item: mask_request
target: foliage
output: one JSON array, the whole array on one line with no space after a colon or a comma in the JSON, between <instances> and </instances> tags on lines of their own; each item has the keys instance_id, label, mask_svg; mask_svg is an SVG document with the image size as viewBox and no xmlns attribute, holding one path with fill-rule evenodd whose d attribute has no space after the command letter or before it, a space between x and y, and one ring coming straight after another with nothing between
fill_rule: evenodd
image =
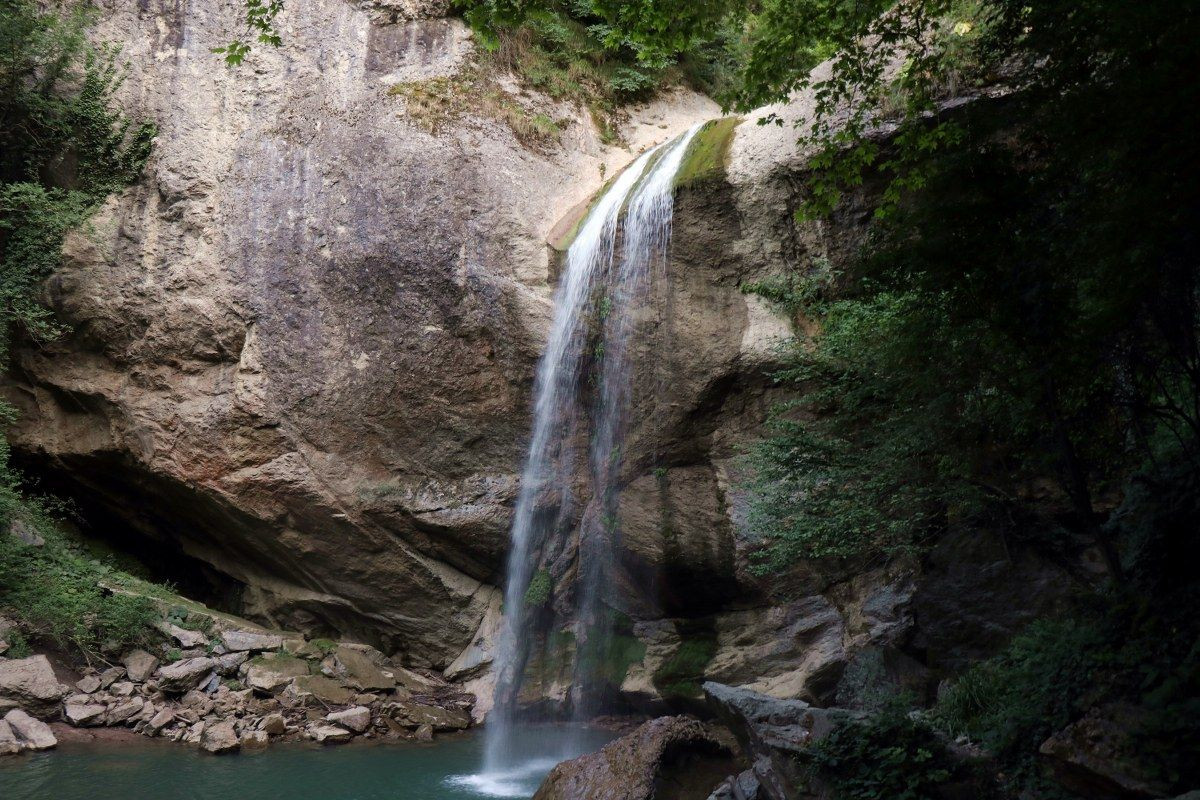
<instances>
[{"instance_id":1,"label":"foliage","mask_svg":"<svg viewBox=\"0 0 1200 800\"><path fill-rule=\"evenodd\" d=\"M549 602L553 591L553 581L549 572L544 569L539 569L530 581L524 596L525 606L531 608L542 608Z\"/></svg>"},{"instance_id":2,"label":"foliage","mask_svg":"<svg viewBox=\"0 0 1200 800\"><path fill-rule=\"evenodd\" d=\"M0 349L0 370L8 367L7 341L16 329L42 342L58 335L63 329L37 300L42 282L58 264L64 237L108 195L135 180L147 159L155 132L153 124L136 122L114 107L114 99L124 77L116 49L88 43L85 33L92 17L89 7L75 4L58 11L28 0L6 0L0 7L0 145L0 316L4 345ZM91 559L61 534L54 519L62 513L51 501L23 495L17 474L8 466L8 441L0 439L0 562L0 602L19 620L28 636L48 638L92 658L111 648L147 642L154 613L151 602L105 588L128 579L109 564ZM29 547L7 531L15 522L37 531L46 544ZM0 403L0 422L11 424L16 411Z\"/></svg>"},{"instance_id":3,"label":"foliage","mask_svg":"<svg viewBox=\"0 0 1200 800\"><path fill-rule=\"evenodd\" d=\"M725 0L706 0L702 2L632 3L603 0L548 0L532 3L503 0L460 0L457 5L492 56L496 65L521 77L526 83L556 98L576 101L592 109L607 129L607 116L627 102L645 97L662 86L684 81L713 92L723 91L732 78L735 59L730 56L742 39L738 27L726 23L728 16Z\"/></svg>"},{"instance_id":4,"label":"foliage","mask_svg":"<svg viewBox=\"0 0 1200 800\"><path fill-rule=\"evenodd\" d=\"M1154 5L1129 18L1115 3L1095 2L1084 16L1059 3L1041 4L1033 15L1004 3L986 4L990 19L979 47L1043 64L1014 96L956 114L957 136L914 163L922 178L893 199L849 276L823 292L798 275L754 290L793 304L820 321L821 335L796 344L780 380L797 389L797 401L776 413L774 436L754 453L756 522L768 539L767 565L776 567L802 556L840 556L904 551L953 524L985 518L1011 524L1027 512L1034 484L1050 476L1058 482L1050 505L1061 524L1097 539L1116 577L1121 565L1096 499L1112 492L1136 466L1200 447L1200 298L1194 233L1200 220L1195 167L1200 161L1195 139L1196 89L1179 81L1194 53L1184 33L1194 20ZM1034 21L1043 31L1024 31Z\"/></svg>"},{"instance_id":5,"label":"foliage","mask_svg":"<svg viewBox=\"0 0 1200 800\"><path fill-rule=\"evenodd\" d=\"M283 43L275 26L275 19L284 9L284 0L244 0L244 32L226 45L214 48L213 53L224 54L227 66L239 66L251 51L253 42L279 47Z\"/></svg>"},{"instance_id":6,"label":"foliage","mask_svg":"<svg viewBox=\"0 0 1200 800\"><path fill-rule=\"evenodd\" d=\"M900 698L866 720L849 719L835 725L829 734L804 752L802 760L821 780L832 788L835 796L847 800L930 800L938 795L936 789L951 777L952 763L938 736L926 723L907 714L904 700Z\"/></svg>"},{"instance_id":7,"label":"foliage","mask_svg":"<svg viewBox=\"0 0 1200 800\"><path fill-rule=\"evenodd\" d=\"M0 605L20 622L26 636L48 638L60 646L70 648L90 659L134 646L144 646L154 638L153 623L159 618L152 601L113 590L124 578L109 565L91 559L57 530L50 511L43 504L5 492L1 523L5 530L16 519L36 530L46 543L29 546L7 532L0 535Z\"/></svg>"},{"instance_id":8,"label":"foliage","mask_svg":"<svg viewBox=\"0 0 1200 800\"><path fill-rule=\"evenodd\" d=\"M710 632L687 636L669 658L653 673L653 683L663 697L698 697L702 695L701 685L705 669L711 661L717 649L716 637Z\"/></svg>"}]
</instances>

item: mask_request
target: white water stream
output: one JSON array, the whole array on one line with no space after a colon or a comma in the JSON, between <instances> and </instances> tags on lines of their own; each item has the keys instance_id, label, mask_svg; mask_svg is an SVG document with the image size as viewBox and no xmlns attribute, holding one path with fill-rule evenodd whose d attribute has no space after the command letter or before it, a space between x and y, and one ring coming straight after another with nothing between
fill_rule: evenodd
<instances>
[{"instance_id":1,"label":"white water stream","mask_svg":"<svg viewBox=\"0 0 1200 800\"><path fill-rule=\"evenodd\" d=\"M700 123L679 137L646 152L616 178L588 213L567 253L564 277L557 291L550 337L536 372L532 431L513 522L504 596L504 621L495 652L496 701L485 728L485 755L482 773L466 777L478 791L496 796L529 796L528 774L544 774L546 762L577 756L581 743L568 741L537 762L514 741L515 701L528 654L530 620L524 599L549 534L573 534L569 523L575 510L571 484L578 464L570 442L588 418L580 377L591 323L600 319L601 382L591 417L590 475L591 497L602 511L579 529L576 642L602 649L610 636L600 594L611 566L617 533L612 522L619 485L620 448L626 428L631 395L629 346L635 311L646 298L656 270L665 266L670 241L675 176ZM590 669L577 658L573 708L577 720L593 714Z\"/></svg>"}]
</instances>

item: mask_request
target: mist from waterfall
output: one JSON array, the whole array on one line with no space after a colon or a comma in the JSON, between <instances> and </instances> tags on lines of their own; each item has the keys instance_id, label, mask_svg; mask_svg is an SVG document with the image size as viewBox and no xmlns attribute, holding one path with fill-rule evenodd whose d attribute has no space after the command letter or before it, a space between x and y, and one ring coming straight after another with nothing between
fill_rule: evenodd
<instances>
[{"instance_id":1,"label":"mist from waterfall","mask_svg":"<svg viewBox=\"0 0 1200 800\"><path fill-rule=\"evenodd\" d=\"M603 611L602 588L611 573L617 534L615 515L621 454L631 398L629 345L636 311L648 296L655 270L665 267L671 232L674 180L686 150L701 125L697 124L683 135L646 152L615 179L586 215L566 256L564 275L554 297L554 313L548 344L536 370L531 438L513 521L504 595L504 617L495 652L496 697L485 728L485 762L479 786L498 796L523 794L523 777L530 766L513 745L516 703L533 633L525 597L548 535L571 535L576 499L571 491L579 456L572 443L591 421L589 456L590 497L597 509L578 524L576 632L577 651L572 706L576 720L587 720L597 709L598 682L595 659L581 658L579 652L602 653L611 637L610 616ZM601 330L592 355L601 362L599 387L590 416L584 404L588 398L580 377L596 320ZM560 752L546 755L556 761L572 756L578 743L565 738Z\"/></svg>"}]
</instances>

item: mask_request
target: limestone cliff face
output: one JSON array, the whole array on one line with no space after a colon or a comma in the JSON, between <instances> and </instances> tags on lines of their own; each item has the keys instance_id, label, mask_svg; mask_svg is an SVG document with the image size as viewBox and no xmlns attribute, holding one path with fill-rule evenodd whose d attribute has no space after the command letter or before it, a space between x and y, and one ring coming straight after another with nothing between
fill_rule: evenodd
<instances>
[{"instance_id":1,"label":"limestone cliff face","mask_svg":"<svg viewBox=\"0 0 1200 800\"><path fill-rule=\"evenodd\" d=\"M439 8L329 0L291 5L282 23L283 49L259 48L242 68L230 71L211 50L238 33L238 3L182 5L108 3L96 36L120 44L131 68L123 93L130 108L155 119L162 129L144 181L114 201L68 244L65 262L48 286L48 300L74 332L51 346L26 348L9 394L23 411L14 443L37 464L66 476L76 494L155 536L179 542L187 553L246 586L245 611L289 628L332 628L409 654L415 662L445 666L461 652L483 619L505 548L511 500L527 433L529 388L551 309L547 232L565 210L587 198L632 153L602 146L585 112L512 92L511 103L561 119L561 142L530 150L475 96L435 134L393 87L454 80L474 68L471 35L458 20L419 17ZM634 147L661 140L715 110L710 101L682 92L635 111L625 134Z\"/></svg>"},{"instance_id":2,"label":"limestone cliff face","mask_svg":"<svg viewBox=\"0 0 1200 800\"><path fill-rule=\"evenodd\" d=\"M211 50L236 34L238 4L108 3L97 36L121 44L131 66L124 99L160 124L161 134L143 182L112 201L68 243L63 266L47 285L47 300L74 331L51 346L23 346L4 393L23 412L12 439L28 465L77 498L84 510L182 552L236 587L238 611L276 626L362 639L410 663L481 681L500 609L497 589L528 429L532 373L547 332L557 262L546 243L603 182L639 151L719 112L707 99L677 91L630 113L625 148L603 146L587 115L497 79L480 95L470 33L436 3L328 0L289 4L281 50L261 49L233 72ZM839 263L852 253L869 215L866 200L850 202L827 224L795 224L804 165L791 131L747 122L708 129L677 194L673 254L652 311L637 323L634 423L623 452L620 572L606 599L630 618L622 688L631 699L697 693L701 678L821 701L834 697L865 653L883 650L892 670L912 676L894 650L948 647L918 619L997 631L1016 622L982 618L1007 604L993 599L960 613L953 599L970 576L901 565L862 574L821 574L804 569L766 584L750 574L737 457L776 399L768 374L790 324L740 285L824 257ZM989 584L1012 593L1016 621L1055 602L1057 572L988 553ZM497 90L508 105L559 120L559 140L523 145L494 105ZM573 545L553 555L555 603L569 608ZM540 697L563 697L562 675L544 668L529 690ZM459 92L447 107L422 107L411 88ZM1021 594L1030 581L1045 592Z\"/></svg>"}]
</instances>

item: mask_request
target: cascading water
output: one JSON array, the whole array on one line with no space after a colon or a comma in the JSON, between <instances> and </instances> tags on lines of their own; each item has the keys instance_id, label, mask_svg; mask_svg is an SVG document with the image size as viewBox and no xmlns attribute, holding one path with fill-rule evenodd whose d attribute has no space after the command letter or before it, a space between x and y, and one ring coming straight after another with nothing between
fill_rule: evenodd
<instances>
[{"instance_id":1,"label":"cascading water","mask_svg":"<svg viewBox=\"0 0 1200 800\"><path fill-rule=\"evenodd\" d=\"M600 387L594 412L590 464L592 499L600 510L579 528L576 642L597 652L611 635L601 607L601 589L609 572L617 532L613 524L621 449L630 401L629 344L635 309L646 296L654 266L665 263L672 222L674 177L699 124L680 137L644 153L614 181L589 212L567 254L564 278L556 293L554 317L547 346L538 366L534 389L535 404L529 450L514 515L504 597L504 620L493 663L497 680L495 704L487 722L484 770L471 781L486 793L500 796L526 793L523 779L546 771L548 763L572 756L570 740L538 763L513 745L515 702L528 655L529 617L525 599L540 550L550 532L567 531L574 509L571 482L578 464L570 442L582 423L580 375L598 288L603 288L604 314L599 347L603 352ZM573 710L578 721L589 717L593 709L595 676L583 658L577 658ZM624 236L620 259L616 259L618 235Z\"/></svg>"}]
</instances>

